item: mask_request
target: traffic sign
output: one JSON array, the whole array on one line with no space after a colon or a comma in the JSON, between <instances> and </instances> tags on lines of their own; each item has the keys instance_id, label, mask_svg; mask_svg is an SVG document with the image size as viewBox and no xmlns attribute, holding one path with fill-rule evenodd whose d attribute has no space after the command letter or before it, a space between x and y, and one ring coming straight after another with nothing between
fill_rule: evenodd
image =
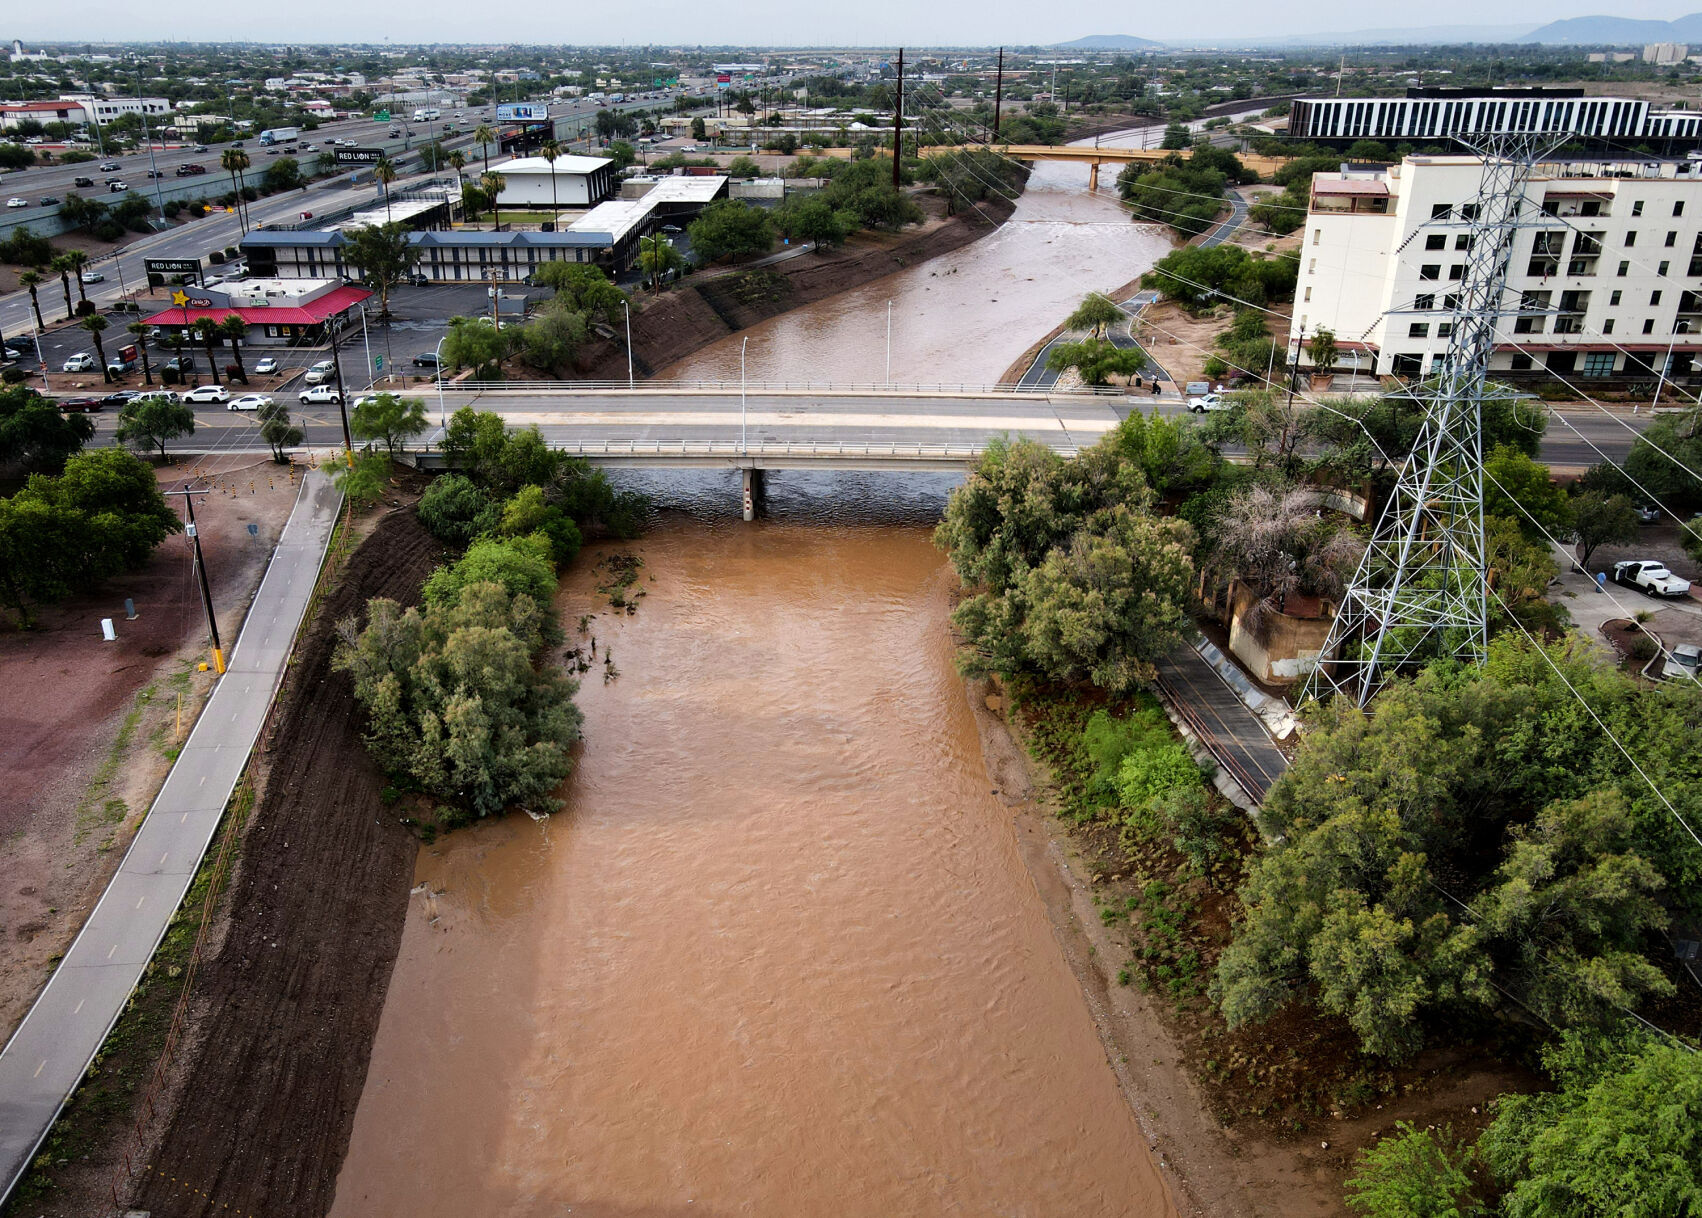
<instances>
[{"instance_id":1,"label":"traffic sign","mask_svg":"<svg viewBox=\"0 0 1702 1218\"><path fill-rule=\"evenodd\" d=\"M387 108L375 112L374 117L375 121L384 122L390 121L390 112Z\"/></svg>"},{"instance_id":2,"label":"traffic sign","mask_svg":"<svg viewBox=\"0 0 1702 1218\"><path fill-rule=\"evenodd\" d=\"M380 354L375 356L374 357L374 361L375 371L382 371L384 364L384 356Z\"/></svg>"}]
</instances>

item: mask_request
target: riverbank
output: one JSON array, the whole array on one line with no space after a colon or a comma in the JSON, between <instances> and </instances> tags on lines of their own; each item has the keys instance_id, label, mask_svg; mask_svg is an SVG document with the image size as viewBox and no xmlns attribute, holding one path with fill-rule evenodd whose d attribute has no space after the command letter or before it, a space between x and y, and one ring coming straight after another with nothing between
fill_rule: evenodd
<instances>
[{"instance_id":1,"label":"riverbank","mask_svg":"<svg viewBox=\"0 0 1702 1218\"><path fill-rule=\"evenodd\" d=\"M862 232L833 251L817 251L764 268L689 279L650 302L632 317L633 367L646 378L674 365L711 344L758 323L874 281L921 262L958 250L998 230L1016 209L1016 202L995 196L968 213L947 217L944 199L925 195L917 197L929 219L918 229L899 233ZM583 380L625 380L628 354L622 341L604 339L588 349L577 372Z\"/></svg>"},{"instance_id":2,"label":"riverbank","mask_svg":"<svg viewBox=\"0 0 1702 1218\"><path fill-rule=\"evenodd\" d=\"M1393 1131L1397 1121L1450 1126L1465 1138L1475 1137L1487 1122L1490 1103L1502 1093L1539 1089L1540 1081L1514 1065L1498 1065L1468 1033L1457 1047L1433 1050L1399 1070L1358 1058L1339 1023L1294 1013L1263 1026L1228 1032L1203 992L1203 978L1216 964L1215 944L1225 940L1239 856L1210 885L1192 884L1164 864L1163 851L1124 849L1115 827L1068 817L1070 778L1050 771L1041 712L1030 706L1019 715L987 682L965 683L989 774L1012 812L1020 852L1046 907L1059 947L1079 981L1118 1082L1184 1212L1219 1218L1344 1218L1343 1189L1359 1153ZM1135 927L1164 921L1180 931L1184 957L1195 956L1195 977L1187 980Z\"/></svg>"}]
</instances>

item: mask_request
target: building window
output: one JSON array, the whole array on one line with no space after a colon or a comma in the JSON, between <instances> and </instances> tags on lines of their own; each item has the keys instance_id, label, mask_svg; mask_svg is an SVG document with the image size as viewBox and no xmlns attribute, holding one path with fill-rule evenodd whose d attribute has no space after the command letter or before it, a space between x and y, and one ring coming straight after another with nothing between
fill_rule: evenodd
<instances>
[{"instance_id":1,"label":"building window","mask_svg":"<svg viewBox=\"0 0 1702 1218\"><path fill-rule=\"evenodd\" d=\"M1617 277L1624 277L1628 274L1629 266L1629 261L1622 261L1618 263Z\"/></svg>"},{"instance_id":2,"label":"building window","mask_svg":"<svg viewBox=\"0 0 1702 1218\"><path fill-rule=\"evenodd\" d=\"M1626 232L1624 244L1627 248L1634 247L1637 233L1634 229Z\"/></svg>"},{"instance_id":3,"label":"building window","mask_svg":"<svg viewBox=\"0 0 1702 1218\"><path fill-rule=\"evenodd\" d=\"M1321 243L1322 229L1314 230L1314 236L1313 245L1316 246Z\"/></svg>"},{"instance_id":4,"label":"building window","mask_svg":"<svg viewBox=\"0 0 1702 1218\"><path fill-rule=\"evenodd\" d=\"M1443 304L1444 309L1450 312L1457 311L1460 306L1460 297L1455 294L1445 294Z\"/></svg>"},{"instance_id":5,"label":"building window","mask_svg":"<svg viewBox=\"0 0 1702 1218\"><path fill-rule=\"evenodd\" d=\"M1420 266L1419 275L1420 280L1434 281L1440 278L1440 264L1425 264Z\"/></svg>"},{"instance_id":6,"label":"building window","mask_svg":"<svg viewBox=\"0 0 1702 1218\"><path fill-rule=\"evenodd\" d=\"M1675 247L1677 235L1677 231L1669 231L1666 235L1664 243L1665 247L1670 248Z\"/></svg>"},{"instance_id":7,"label":"building window","mask_svg":"<svg viewBox=\"0 0 1702 1218\"><path fill-rule=\"evenodd\" d=\"M1439 338L1447 338L1451 336L1453 327L1451 322L1438 323L1437 334Z\"/></svg>"},{"instance_id":8,"label":"building window","mask_svg":"<svg viewBox=\"0 0 1702 1218\"><path fill-rule=\"evenodd\" d=\"M1316 258L1309 259L1308 270L1308 274L1315 273L1316 267Z\"/></svg>"},{"instance_id":9,"label":"building window","mask_svg":"<svg viewBox=\"0 0 1702 1218\"><path fill-rule=\"evenodd\" d=\"M1610 300L1610 307L1616 307L1620 304L1622 296L1621 290L1616 290L1611 291Z\"/></svg>"},{"instance_id":10,"label":"building window","mask_svg":"<svg viewBox=\"0 0 1702 1218\"><path fill-rule=\"evenodd\" d=\"M1452 264L1449 269L1449 279L1453 281L1463 280L1465 268L1463 264Z\"/></svg>"},{"instance_id":11,"label":"building window","mask_svg":"<svg viewBox=\"0 0 1702 1218\"><path fill-rule=\"evenodd\" d=\"M1421 339L1429 337L1429 323L1414 322L1409 325L1409 338Z\"/></svg>"},{"instance_id":12,"label":"building window","mask_svg":"<svg viewBox=\"0 0 1702 1218\"><path fill-rule=\"evenodd\" d=\"M1679 217L1683 215L1684 203L1683 199L1674 202L1672 213L1673 217Z\"/></svg>"},{"instance_id":13,"label":"building window","mask_svg":"<svg viewBox=\"0 0 1702 1218\"><path fill-rule=\"evenodd\" d=\"M1414 308L1418 311L1428 311L1434 309L1436 297L1433 293L1423 293L1414 297Z\"/></svg>"},{"instance_id":14,"label":"building window","mask_svg":"<svg viewBox=\"0 0 1702 1218\"><path fill-rule=\"evenodd\" d=\"M1432 205L1431 219L1435 220L1442 219L1448 219L1451 215L1451 206L1444 203Z\"/></svg>"},{"instance_id":15,"label":"building window","mask_svg":"<svg viewBox=\"0 0 1702 1218\"><path fill-rule=\"evenodd\" d=\"M1651 291L1650 306L1657 306L1661 303L1662 293L1660 290Z\"/></svg>"},{"instance_id":16,"label":"building window","mask_svg":"<svg viewBox=\"0 0 1702 1218\"><path fill-rule=\"evenodd\" d=\"M1479 211L1479 205L1475 203L1463 204L1459 210L1461 219L1467 221L1472 221L1477 218Z\"/></svg>"},{"instance_id":17,"label":"building window","mask_svg":"<svg viewBox=\"0 0 1702 1218\"><path fill-rule=\"evenodd\" d=\"M1454 248L1459 251L1468 250L1472 247L1472 238L1470 234L1460 234L1456 236Z\"/></svg>"},{"instance_id":18,"label":"building window","mask_svg":"<svg viewBox=\"0 0 1702 1218\"><path fill-rule=\"evenodd\" d=\"M1636 218L1643 214L1644 200L1637 200L1632 202L1632 210L1631 215Z\"/></svg>"},{"instance_id":19,"label":"building window","mask_svg":"<svg viewBox=\"0 0 1702 1218\"><path fill-rule=\"evenodd\" d=\"M1441 250L1446 248L1446 236L1442 234L1427 235L1425 248L1429 251Z\"/></svg>"},{"instance_id":20,"label":"building window","mask_svg":"<svg viewBox=\"0 0 1702 1218\"><path fill-rule=\"evenodd\" d=\"M1603 321L1602 332L1605 334L1613 334L1615 323L1615 319L1610 318Z\"/></svg>"},{"instance_id":21,"label":"building window","mask_svg":"<svg viewBox=\"0 0 1702 1218\"><path fill-rule=\"evenodd\" d=\"M1309 286L1305 288L1303 300L1306 302L1310 301L1312 292L1312 288Z\"/></svg>"},{"instance_id":22,"label":"building window","mask_svg":"<svg viewBox=\"0 0 1702 1218\"><path fill-rule=\"evenodd\" d=\"M1611 352L1590 352L1585 355L1583 371L1584 376L1599 377L1612 376L1617 353Z\"/></svg>"},{"instance_id":23,"label":"building window","mask_svg":"<svg viewBox=\"0 0 1702 1218\"><path fill-rule=\"evenodd\" d=\"M1527 354L1516 354L1512 356L1511 365L1511 369L1515 371L1530 371L1533 366L1533 361L1531 356Z\"/></svg>"},{"instance_id":24,"label":"building window","mask_svg":"<svg viewBox=\"0 0 1702 1218\"><path fill-rule=\"evenodd\" d=\"M1657 275L1663 277L1667 276L1670 265L1669 261L1663 261L1659 263Z\"/></svg>"}]
</instances>

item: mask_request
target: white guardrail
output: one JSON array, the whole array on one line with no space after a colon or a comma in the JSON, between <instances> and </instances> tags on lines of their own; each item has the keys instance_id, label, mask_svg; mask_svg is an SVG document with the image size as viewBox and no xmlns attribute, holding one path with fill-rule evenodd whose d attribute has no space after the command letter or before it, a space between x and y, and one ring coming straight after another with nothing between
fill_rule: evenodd
<instances>
[{"instance_id":1,"label":"white guardrail","mask_svg":"<svg viewBox=\"0 0 1702 1218\"><path fill-rule=\"evenodd\" d=\"M1144 392L1118 386L1035 389L1011 383L992 384L946 383L838 383L803 381L732 382L712 380L630 382L624 379L604 381L505 381L501 382L443 381L444 392L495 393L499 392L604 393L617 391L651 395L692 392L750 396L774 393L805 394L813 393L828 396L864 396L933 394L966 397L987 397L1002 396L1043 398L1063 395L1078 396L1119 397Z\"/></svg>"},{"instance_id":2,"label":"white guardrail","mask_svg":"<svg viewBox=\"0 0 1702 1218\"><path fill-rule=\"evenodd\" d=\"M982 456L984 444L935 444L799 441L742 443L737 440L608 440L552 441L550 447L576 456L686 458L786 458L908 460L947 462L970 462ZM421 464L433 464L444 456L438 448L404 450L406 456ZM1047 445L1060 456L1075 456L1081 450L1074 444Z\"/></svg>"}]
</instances>

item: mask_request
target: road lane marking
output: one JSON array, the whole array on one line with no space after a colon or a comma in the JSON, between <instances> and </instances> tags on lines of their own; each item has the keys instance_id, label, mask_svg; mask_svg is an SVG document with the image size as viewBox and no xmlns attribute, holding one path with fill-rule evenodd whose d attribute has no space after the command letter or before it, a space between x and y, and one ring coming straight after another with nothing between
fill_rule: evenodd
<instances>
[{"instance_id":1,"label":"road lane marking","mask_svg":"<svg viewBox=\"0 0 1702 1218\"><path fill-rule=\"evenodd\" d=\"M73 1016L79 1013L86 1001L86 999L79 999L76 1005L71 1013Z\"/></svg>"},{"instance_id":2,"label":"road lane marking","mask_svg":"<svg viewBox=\"0 0 1702 1218\"><path fill-rule=\"evenodd\" d=\"M117 944L114 943L107 954L106 958L110 960L116 951Z\"/></svg>"},{"instance_id":3,"label":"road lane marking","mask_svg":"<svg viewBox=\"0 0 1702 1218\"><path fill-rule=\"evenodd\" d=\"M135 908L139 910L142 906L145 900L145 894L139 898Z\"/></svg>"},{"instance_id":4,"label":"road lane marking","mask_svg":"<svg viewBox=\"0 0 1702 1218\"><path fill-rule=\"evenodd\" d=\"M169 856L169 851L167 851L162 853L158 866L163 867L165 864Z\"/></svg>"},{"instance_id":5,"label":"road lane marking","mask_svg":"<svg viewBox=\"0 0 1702 1218\"><path fill-rule=\"evenodd\" d=\"M31 1078L38 1078L47 1063L45 1058L38 1066Z\"/></svg>"}]
</instances>

